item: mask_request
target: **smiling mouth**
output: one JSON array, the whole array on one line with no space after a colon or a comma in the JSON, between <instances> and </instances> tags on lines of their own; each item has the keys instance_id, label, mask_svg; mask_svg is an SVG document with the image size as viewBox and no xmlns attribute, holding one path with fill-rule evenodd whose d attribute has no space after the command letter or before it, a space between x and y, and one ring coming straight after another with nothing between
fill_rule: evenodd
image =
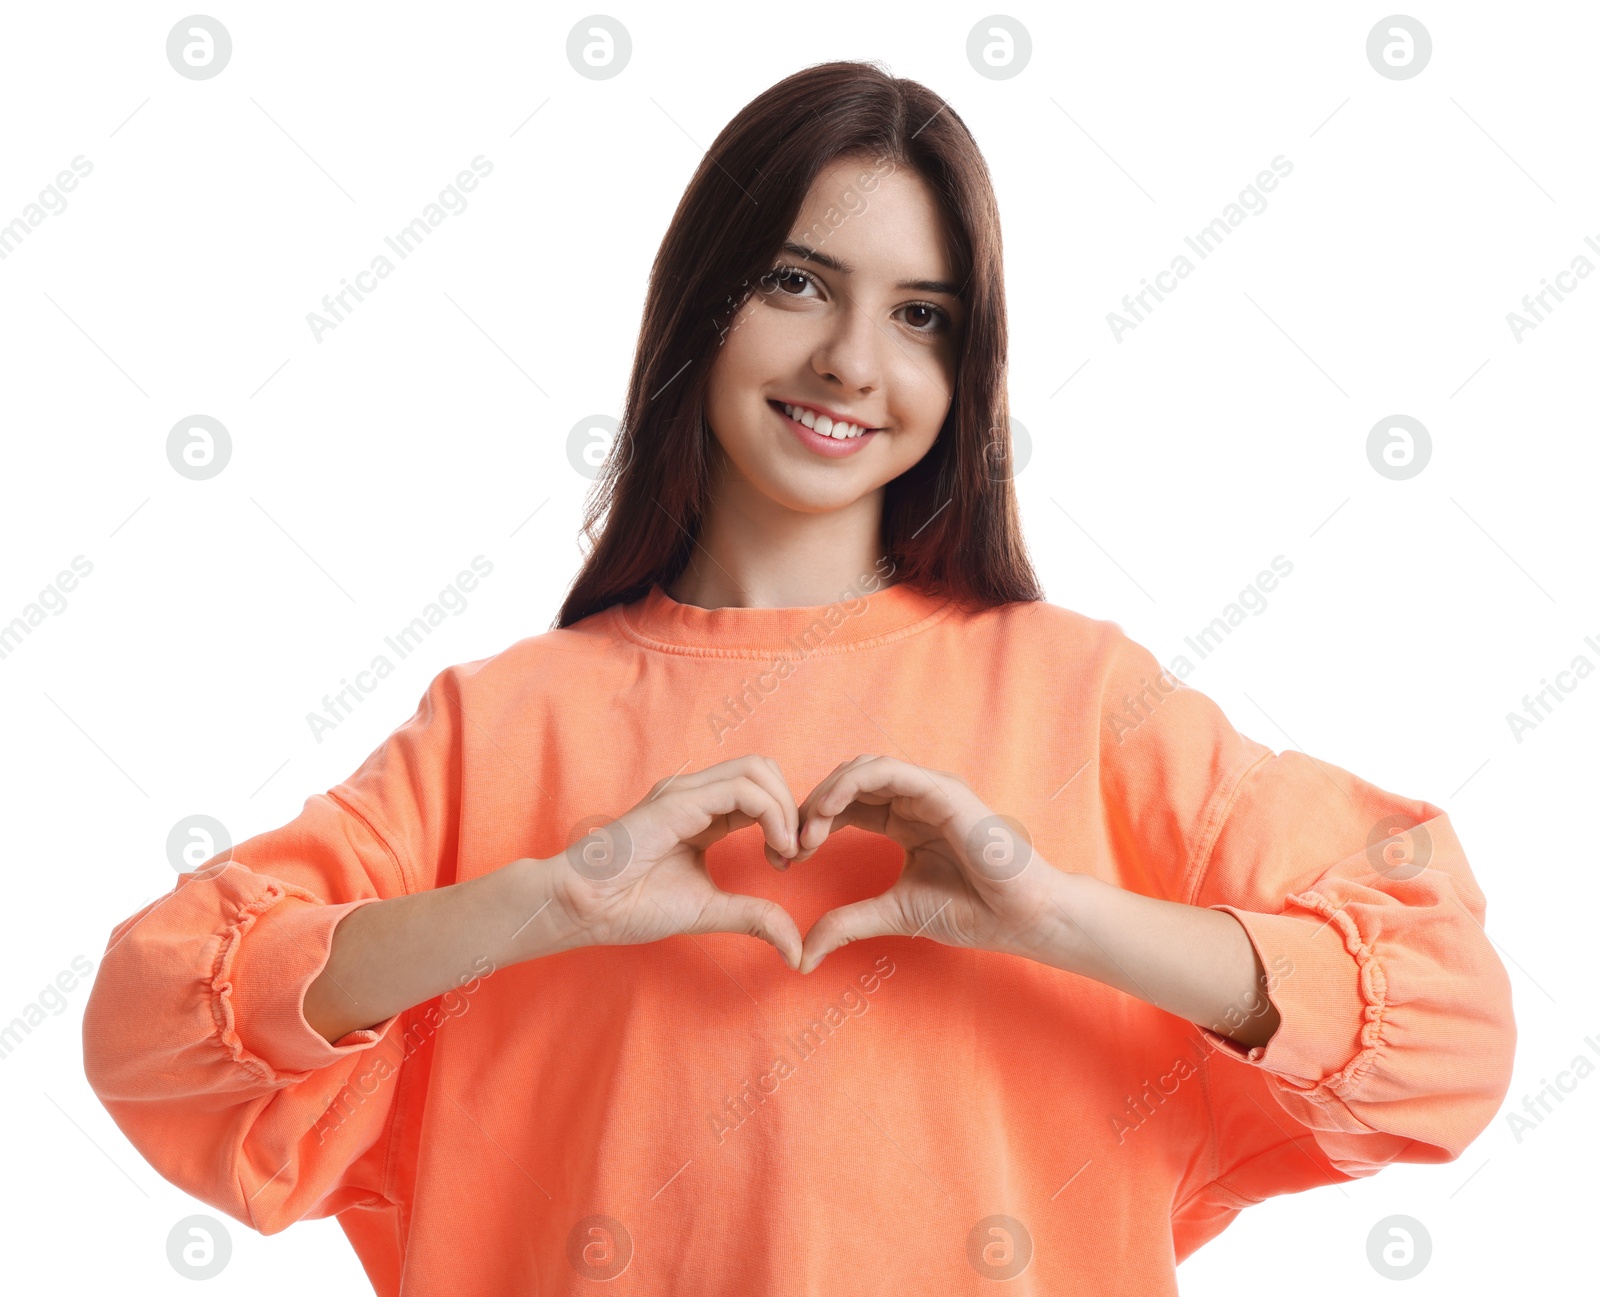
<instances>
[{"instance_id":1,"label":"smiling mouth","mask_svg":"<svg viewBox=\"0 0 1600 1297\"><path fill-rule=\"evenodd\" d=\"M819 415L808 409L774 399L767 402L771 407L820 436L824 436L841 441L858 440L862 435L879 430L845 422L836 422L824 415Z\"/></svg>"}]
</instances>

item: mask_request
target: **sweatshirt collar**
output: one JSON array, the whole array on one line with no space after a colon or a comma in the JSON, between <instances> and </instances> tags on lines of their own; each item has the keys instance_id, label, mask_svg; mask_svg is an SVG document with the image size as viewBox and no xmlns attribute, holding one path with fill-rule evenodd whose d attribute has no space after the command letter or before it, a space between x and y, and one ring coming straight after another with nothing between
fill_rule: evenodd
<instances>
[{"instance_id":1,"label":"sweatshirt collar","mask_svg":"<svg viewBox=\"0 0 1600 1297\"><path fill-rule=\"evenodd\" d=\"M729 607L709 609L676 601L657 582L642 599L618 607L619 627L626 637L658 650L713 656L769 656L795 658L850 651L886 643L929 627L947 615L955 607L946 596L935 596L905 581L866 593L847 588L831 603L802 607Z\"/></svg>"}]
</instances>

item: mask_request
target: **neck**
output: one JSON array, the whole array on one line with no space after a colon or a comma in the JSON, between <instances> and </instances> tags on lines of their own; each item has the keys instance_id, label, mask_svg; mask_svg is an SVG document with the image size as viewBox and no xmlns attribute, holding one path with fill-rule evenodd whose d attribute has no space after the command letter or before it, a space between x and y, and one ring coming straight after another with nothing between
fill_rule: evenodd
<instances>
[{"instance_id":1,"label":"neck","mask_svg":"<svg viewBox=\"0 0 1600 1297\"><path fill-rule=\"evenodd\" d=\"M727 474L713 499L684 572L663 588L677 602L709 609L729 607L772 608L821 606L838 599L843 590L861 590L863 581L883 572L881 530L884 492L880 488L837 510L809 513L787 507L747 484L745 490L730 489L734 474Z\"/></svg>"}]
</instances>

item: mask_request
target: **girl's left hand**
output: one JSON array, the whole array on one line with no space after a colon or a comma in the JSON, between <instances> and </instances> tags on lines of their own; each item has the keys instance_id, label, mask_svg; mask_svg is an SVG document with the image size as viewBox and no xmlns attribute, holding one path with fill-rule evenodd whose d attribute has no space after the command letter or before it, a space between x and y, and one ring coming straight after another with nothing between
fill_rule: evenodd
<instances>
[{"instance_id":1,"label":"girl's left hand","mask_svg":"<svg viewBox=\"0 0 1600 1297\"><path fill-rule=\"evenodd\" d=\"M1034 851L1024 825L991 812L961 777L885 756L862 755L840 765L814 788L799 808L799 851L792 860L806 861L837 827L854 826L887 836L904 848L906 864L895 884L879 896L836 908L823 915L805 936L799 972L810 973L828 953L848 942L881 935L925 936L956 947L1023 954L1038 947L1046 926L1059 916L1053 889L1058 872Z\"/></svg>"}]
</instances>

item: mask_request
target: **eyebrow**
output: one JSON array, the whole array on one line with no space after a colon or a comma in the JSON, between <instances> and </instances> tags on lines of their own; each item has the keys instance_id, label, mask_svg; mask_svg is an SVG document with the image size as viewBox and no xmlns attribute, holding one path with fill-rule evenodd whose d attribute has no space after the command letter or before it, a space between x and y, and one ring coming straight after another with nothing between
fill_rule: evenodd
<instances>
[{"instance_id":1,"label":"eyebrow","mask_svg":"<svg viewBox=\"0 0 1600 1297\"><path fill-rule=\"evenodd\" d=\"M847 263L830 255L787 240L782 246L783 251L794 257L820 265L842 275L854 274L854 268ZM896 289L948 295L959 298L959 289L948 281L925 279L902 280L895 285Z\"/></svg>"}]
</instances>

